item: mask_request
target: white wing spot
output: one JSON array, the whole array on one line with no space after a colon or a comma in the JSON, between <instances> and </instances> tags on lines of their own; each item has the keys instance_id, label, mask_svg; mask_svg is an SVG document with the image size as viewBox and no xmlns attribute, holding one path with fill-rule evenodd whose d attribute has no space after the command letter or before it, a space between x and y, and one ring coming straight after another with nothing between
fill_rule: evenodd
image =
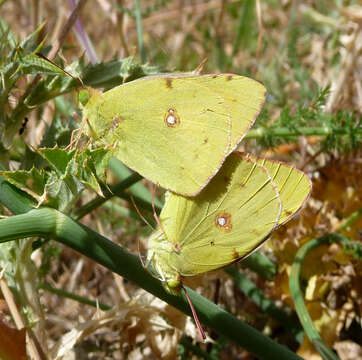
<instances>
[{"instance_id":1,"label":"white wing spot","mask_svg":"<svg viewBox=\"0 0 362 360\"><path fill-rule=\"evenodd\" d=\"M180 122L180 118L177 113L177 111L173 108L169 108L166 113L164 119L165 122L168 127L175 127L179 126Z\"/></svg>"},{"instance_id":2,"label":"white wing spot","mask_svg":"<svg viewBox=\"0 0 362 360\"><path fill-rule=\"evenodd\" d=\"M231 214L229 213L224 212L216 215L215 220L216 227L220 230L226 231L227 232L231 231L232 227L231 220Z\"/></svg>"},{"instance_id":3,"label":"white wing spot","mask_svg":"<svg viewBox=\"0 0 362 360\"><path fill-rule=\"evenodd\" d=\"M169 125L173 126L172 125L176 124L176 118L172 115L168 115L166 119L166 121Z\"/></svg>"}]
</instances>

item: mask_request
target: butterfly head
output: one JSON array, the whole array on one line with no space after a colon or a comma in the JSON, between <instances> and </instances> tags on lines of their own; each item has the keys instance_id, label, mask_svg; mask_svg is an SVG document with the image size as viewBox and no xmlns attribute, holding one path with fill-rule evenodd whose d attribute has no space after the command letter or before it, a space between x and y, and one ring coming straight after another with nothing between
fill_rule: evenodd
<instances>
[{"instance_id":1,"label":"butterfly head","mask_svg":"<svg viewBox=\"0 0 362 360\"><path fill-rule=\"evenodd\" d=\"M175 266L172 266L173 262L171 259L175 252L173 244L166 239L162 231L159 231L150 236L149 243L149 249L147 257L147 262L152 264L153 267L159 276L158 277L161 281L166 291L172 294L176 295L180 294L182 287L181 275L177 270Z\"/></svg>"},{"instance_id":2,"label":"butterfly head","mask_svg":"<svg viewBox=\"0 0 362 360\"><path fill-rule=\"evenodd\" d=\"M89 103L94 101L96 98L102 94L100 91L89 87L84 87L86 88L81 89L78 94L78 101L81 108L83 109L88 105L89 107Z\"/></svg>"},{"instance_id":3,"label":"butterfly head","mask_svg":"<svg viewBox=\"0 0 362 360\"><path fill-rule=\"evenodd\" d=\"M179 295L181 291L182 287L182 282L178 279L171 279L173 280L165 281L164 280L163 285L166 291L174 295Z\"/></svg>"},{"instance_id":4,"label":"butterfly head","mask_svg":"<svg viewBox=\"0 0 362 360\"><path fill-rule=\"evenodd\" d=\"M155 269L159 275L163 285L166 291L174 295L179 295L181 291L182 287L182 283L180 274L174 268L170 266L168 261L162 258L162 254L155 254L153 261L153 265Z\"/></svg>"}]
</instances>

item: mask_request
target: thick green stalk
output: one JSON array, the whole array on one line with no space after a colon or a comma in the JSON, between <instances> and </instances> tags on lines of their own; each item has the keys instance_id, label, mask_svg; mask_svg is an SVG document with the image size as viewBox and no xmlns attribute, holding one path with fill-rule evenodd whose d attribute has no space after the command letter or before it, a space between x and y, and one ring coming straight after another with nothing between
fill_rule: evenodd
<instances>
[{"instance_id":1,"label":"thick green stalk","mask_svg":"<svg viewBox=\"0 0 362 360\"><path fill-rule=\"evenodd\" d=\"M244 139L259 139L269 134L275 137L281 137L286 138L300 136L327 136L332 134L339 135L345 135L349 134L348 129L340 127L341 128L317 127L301 127L293 129L288 128L284 127L274 128L270 128L258 127L260 128L250 130L246 135ZM355 133L362 134L362 128L358 129L355 129Z\"/></svg>"},{"instance_id":2,"label":"thick green stalk","mask_svg":"<svg viewBox=\"0 0 362 360\"><path fill-rule=\"evenodd\" d=\"M277 271L276 267L272 260L271 260L266 256L259 252L254 252L249 256L242 260L242 265L257 273L260 276L266 279L271 279L276 275Z\"/></svg>"},{"instance_id":3,"label":"thick green stalk","mask_svg":"<svg viewBox=\"0 0 362 360\"><path fill-rule=\"evenodd\" d=\"M113 308L112 307L102 303L88 299L82 296L79 296L61 289L56 288L46 283L40 283L36 286L40 289L42 289L57 295L77 301L80 303L88 305L97 308L99 308L104 311L110 310Z\"/></svg>"},{"instance_id":4,"label":"thick green stalk","mask_svg":"<svg viewBox=\"0 0 362 360\"><path fill-rule=\"evenodd\" d=\"M295 305L298 316L310 340L315 346L320 355L327 360L339 360L339 357L330 349L326 346L314 325L304 302L304 297L300 285L300 278L303 262L310 251L321 245L330 243L332 241L342 241L346 238L337 233L332 233L317 239L312 239L301 247L297 252L292 265L289 282L290 291ZM349 216L337 230L337 231L341 231L345 229L358 219L362 214L362 207Z\"/></svg>"},{"instance_id":5,"label":"thick green stalk","mask_svg":"<svg viewBox=\"0 0 362 360\"><path fill-rule=\"evenodd\" d=\"M315 346L320 355L326 360L339 360L339 357L325 344L314 325L304 302L304 298L299 281L303 262L308 253L313 249L323 244L329 243L329 235L321 238L311 240L304 245L298 250L292 265L289 281L289 285L294 304L300 321L309 339Z\"/></svg>"},{"instance_id":6,"label":"thick green stalk","mask_svg":"<svg viewBox=\"0 0 362 360\"><path fill-rule=\"evenodd\" d=\"M235 266L231 266L224 269L228 274L233 277L235 283L243 293L247 296L259 306L261 310L271 317L278 321L281 325L286 327L297 339L301 341L303 332L297 318L292 316L287 315L282 309L276 306L273 300L266 298L262 290L257 287L255 283L250 280L241 273L238 270Z\"/></svg>"},{"instance_id":7,"label":"thick green stalk","mask_svg":"<svg viewBox=\"0 0 362 360\"><path fill-rule=\"evenodd\" d=\"M86 227L54 209L44 208L31 210L25 214L14 216L0 220L0 241L7 241L26 237L39 236L54 239L85 255L114 272L137 284L149 292L189 315L190 311L187 303L182 296L174 296L166 292L159 281L151 276L143 267L137 257L129 253L119 246ZM187 289L201 321L214 330L263 359L301 359L298 356L285 347L278 344L209 301L190 289Z\"/></svg>"}]
</instances>

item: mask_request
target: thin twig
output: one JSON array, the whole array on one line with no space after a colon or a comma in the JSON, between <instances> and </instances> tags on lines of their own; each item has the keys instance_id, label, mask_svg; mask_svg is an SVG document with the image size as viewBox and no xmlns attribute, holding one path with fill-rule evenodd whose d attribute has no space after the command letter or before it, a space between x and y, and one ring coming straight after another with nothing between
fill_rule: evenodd
<instances>
[{"instance_id":1,"label":"thin twig","mask_svg":"<svg viewBox=\"0 0 362 360\"><path fill-rule=\"evenodd\" d=\"M4 277L4 273L5 269L3 269L0 274L0 288L4 298L8 306L13 319L18 330L25 328L28 336L28 345L29 345L28 349L32 358L38 360L46 360L46 357L41 348L40 345L32 331L30 329L26 328L25 323L20 312L17 307L15 299L13 294L9 288L7 282Z\"/></svg>"},{"instance_id":2,"label":"thin twig","mask_svg":"<svg viewBox=\"0 0 362 360\"><path fill-rule=\"evenodd\" d=\"M49 54L48 53L48 57L51 61L55 57L63 43L67 34L73 25L79 13L85 4L87 0L80 0L76 7L73 11L71 15L68 19L59 37L56 41ZM34 88L41 78L41 74L37 74L34 78L32 82L29 84L24 93L19 100L18 105L24 104L25 100L30 94ZM18 109L14 109L14 113L15 115Z\"/></svg>"},{"instance_id":3,"label":"thin twig","mask_svg":"<svg viewBox=\"0 0 362 360\"><path fill-rule=\"evenodd\" d=\"M117 23L118 25L119 33L121 44L124 50L124 54L126 58L127 57L131 54L130 53L127 42L125 36L125 35L127 32L125 28L125 13L119 10L117 12ZM123 0L118 0L119 7L121 7L123 4Z\"/></svg>"},{"instance_id":4,"label":"thin twig","mask_svg":"<svg viewBox=\"0 0 362 360\"><path fill-rule=\"evenodd\" d=\"M354 65L361 53L362 47L359 43L358 38L362 36L362 24L360 24L355 30L352 41L350 43L347 49L346 56L343 61L340 68L344 70L340 72L340 73L338 78L335 83L334 88L331 89L330 96L328 100L327 99L326 110L328 112L332 112L336 108L338 103L338 99L343 89L346 85L348 77L353 70Z\"/></svg>"},{"instance_id":5,"label":"thin twig","mask_svg":"<svg viewBox=\"0 0 362 360\"><path fill-rule=\"evenodd\" d=\"M4 278L4 274L5 270L4 268L1 272L0 277L0 288L2 292L4 298L8 306L16 326L18 330L24 329L25 325L25 324L19 311L16 305L15 299L7 284L7 282Z\"/></svg>"},{"instance_id":6,"label":"thin twig","mask_svg":"<svg viewBox=\"0 0 362 360\"><path fill-rule=\"evenodd\" d=\"M54 59L63 43L64 43L66 36L73 26L77 18L85 4L86 4L87 0L80 0L72 12L66 23L63 28L63 29L59 37L56 41L48 55L48 57L50 60Z\"/></svg>"},{"instance_id":7,"label":"thin twig","mask_svg":"<svg viewBox=\"0 0 362 360\"><path fill-rule=\"evenodd\" d=\"M258 35L257 42L256 57L256 61L258 61L262 43L263 35L263 30L264 32L262 21L262 16L261 9L260 0L256 0L256 10L258 25Z\"/></svg>"}]
</instances>

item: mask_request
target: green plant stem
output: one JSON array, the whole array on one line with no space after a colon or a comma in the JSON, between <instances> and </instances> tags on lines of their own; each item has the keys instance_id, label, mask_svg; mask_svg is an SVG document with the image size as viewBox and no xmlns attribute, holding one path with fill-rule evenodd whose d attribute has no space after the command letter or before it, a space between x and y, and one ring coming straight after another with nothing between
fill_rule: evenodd
<instances>
[{"instance_id":1,"label":"green plant stem","mask_svg":"<svg viewBox=\"0 0 362 360\"><path fill-rule=\"evenodd\" d=\"M143 36L142 15L140 3L141 0L135 0L135 10L134 8L135 14L137 29L137 31L138 41L141 59L142 63L145 64L147 60L146 52L145 50Z\"/></svg>"},{"instance_id":2,"label":"green plant stem","mask_svg":"<svg viewBox=\"0 0 362 360\"><path fill-rule=\"evenodd\" d=\"M241 265L246 267L255 272L260 276L266 279L271 279L276 275L277 271L275 264L266 256L259 252L255 252L241 261Z\"/></svg>"},{"instance_id":3,"label":"green plant stem","mask_svg":"<svg viewBox=\"0 0 362 360\"><path fill-rule=\"evenodd\" d=\"M104 311L111 310L112 308L111 306L95 301L88 299L84 297L80 296L74 294L61 289L56 288L46 283L38 283L37 286L40 289L42 289L57 295L77 301L80 303L88 305L94 307L99 308Z\"/></svg>"},{"instance_id":4,"label":"green plant stem","mask_svg":"<svg viewBox=\"0 0 362 360\"><path fill-rule=\"evenodd\" d=\"M149 189L141 182L139 182L129 187L129 191L134 197L142 199L150 204L152 208L152 201L154 201L155 207L160 210L164 204L157 198L152 199L152 196ZM109 162L109 167L116 176L122 181L127 177L134 173L129 169L118 159L112 156Z\"/></svg>"},{"instance_id":5,"label":"green plant stem","mask_svg":"<svg viewBox=\"0 0 362 360\"><path fill-rule=\"evenodd\" d=\"M297 252L292 265L289 282L289 286L298 316L310 340L315 346L320 355L325 359L331 360L335 360L339 359L337 355L325 345L322 339L314 325L304 302L304 297L300 285L300 280L299 282L303 262L309 252L321 245L330 243L332 241L344 241L344 236L343 238L337 233L332 233L317 239L312 239L302 246ZM337 231L341 231L352 225L362 214L362 207L349 216L337 229Z\"/></svg>"},{"instance_id":6,"label":"green plant stem","mask_svg":"<svg viewBox=\"0 0 362 360\"><path fill-rule=\"evenodd\" d=\"M0 220L0 241L6 241L34 236L40 236L54 239L85 255L114 272L137 284L149 292L189 315L190 311L187 303L184 297L171 295L165 291L160 281L151 276L143 267L137 257L129 253L121 247L81 224L54 209L46 208L32 210L24 214L14 216ZM278 344L209 301L190 289L187 289L194 306L202 322L214 330L263 359L299 359L301 358L285 347Z\"/></svg>"},{"instance_id":7,"label":"green plant stem","mask_svg":"<svg viewBox=\"0 0 362 360\"><path fill-rule=\"evenodd\" d=\"M354 223L362 214L362 207L356 211L349 216L343 223L343 224L338 227L337 230L337 231L341 231L346 229Z\"/></svg>"},{"instance_id":8,"label":"green plant stem","mask_svg":"<svg viewBox=\"0 0 362 360\"><path fill-rule=\"evenodd\" d=\"M294 304L300 321L309 339L314 345L321 356L326 360L339 360L338 356L324 343L316 328L315 327L304 302L304 297L300 287L300 283L299 281L303 262L308 253L315 248L330 241L329 236L310 240L298 250L292 265L289 281L289 285Z\"/></svg>"},{"instance_id":9,"label":"green plant stem","mask_svg":"<svg viewBox=\"0 0 362 360\"><path fill-rule=\"evenodd\" d=\"M152 197L148 189L141 183L139 181L143 179L142 176L129 170L126 166L117 159L112 157L109 163L111 169L121 180L118 184L108 187L103 186L102 190L104 195L104 198L99 196L77 209L74 213L75 218L79 220L80 219L100 206L115 196L117 196L127 201L132 202L131 197L132 197L137 207L153 212ZM160 212L163 204L157 198L153 200L156 212ZM126 192L127 188L130 190Z\"/></svg>"},{"instance_id":10,"label":"green plant stem","mask_svg":"<svg viewBox=\"0 0 362 360\"><path fill-rule=\"evenodd\" d=\"M284 326L301 342L302 338L301 334L302 330L297 318L292 316L287 315L281 308L277 307L273 301L265 297L263 292L250 280L241 273L238 270L235 266L231 266L224 269L228 274L233 277L235 283L243 293L247 296L259 306L261 310L276 320L282 325Z\"/></svg>"},{"instance_id":11,"label":"green plant stem","mask_svg":"<svg viewBox=\"0 0 362 360\"><path fill-rule=\"evenodd\" d=\"M143 178L142 176L136 173L131 175L122 181L115 185L110 187L110 189L104 187L103 191L104 197L97 196L97 197L84 205L77 209L74 213L76 219L80 219L97 208L116 195L121 195L119 196L123 197L127 195L123 191Z\"/></svg>"},{"instance_id":12,"label":"green plant stem","mask_svg":"<svg viewBox=\"0 0 362 360\"><path fill-rule=\"evenodd\" d=\"M286 138L300 136L326 136L334 134L337 135L348 135L348 129L344 128L339 128L317 127L303 127L292 129L284 127L276 128L270 128L258 127L260 128L250 130L246 135L244 139L258 139L262 138L267 135ZM354 130L359 134L362 134L362 128Z\"/></svg>"}]
</instances>

